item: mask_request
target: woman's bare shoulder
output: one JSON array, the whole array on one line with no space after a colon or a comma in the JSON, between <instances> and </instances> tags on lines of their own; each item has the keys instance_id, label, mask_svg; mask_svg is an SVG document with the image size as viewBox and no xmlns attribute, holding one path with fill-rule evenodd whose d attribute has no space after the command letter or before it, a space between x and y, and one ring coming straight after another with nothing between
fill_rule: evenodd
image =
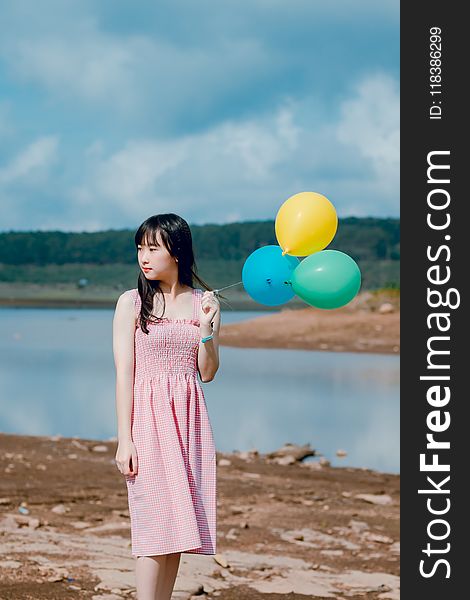
<instances>
[{"instance_id":1,"label":"woman's bare shoulder","mask_svg":"<svg viewBox=\"0 0 470 600\"><path fill-rule=\"evenodd\" d=\"M132 289L126 290L120 294L117 300L116 308L121 307L125 310L127 310L131 308L134 309L137 289Z\"/></svg>"},{"instance_id":2,"label":"woman's bare shoulder","mask_svg":"<svg viewBox=\"0 0 470 600\"><path fill-rule=\"evenodd\" d=\"M134 301L137 290L137 288L132 288L134 289L129 289L122 292L118 298L118 302L119 301L127 302Z\"/></svg>"}]
</instances>

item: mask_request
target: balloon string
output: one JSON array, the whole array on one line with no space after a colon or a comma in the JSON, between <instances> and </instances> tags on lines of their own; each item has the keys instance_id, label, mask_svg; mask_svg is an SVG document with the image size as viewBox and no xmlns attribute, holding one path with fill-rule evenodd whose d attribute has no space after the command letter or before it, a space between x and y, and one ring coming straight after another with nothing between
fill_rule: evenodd
<instances>
[{"instance_id":1,"label":"balloon string","mask_svg":"<svg viewBox=\"0 0 470 600\"><path fill-rule=\"evenodd\" d=\"M213 290L216 295L217 295L223 290L234 286L243 283L241 280L240 282L239 282L232 284L229 285L222 288L217 289Z\"/></svg>"},{"instance_id":2,"label":"balloon string","mask_svg":"<svg viewBox=\"0 0 470 600\"><path fill-rule=\"evenodd\" d=\"M237 285L239 285L243 283L243 281L242 281L217 289L213 290L216 295L218 295L221 291L234 286ZM289 281L285 281L282 283L286 284L291 285L291 282Z\"/></svg>"}]
</instances>

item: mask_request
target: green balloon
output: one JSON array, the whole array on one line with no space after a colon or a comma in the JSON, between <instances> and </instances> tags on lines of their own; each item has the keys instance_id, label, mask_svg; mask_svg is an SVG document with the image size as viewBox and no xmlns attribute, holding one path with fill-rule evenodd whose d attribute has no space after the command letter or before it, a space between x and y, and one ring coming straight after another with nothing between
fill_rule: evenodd
<instances>
[{"instance_id":1,"label":"green balloon","mask_svg":"<svg viewBox=\"0 0 470 600\"><path fill-rule=\"evenodd\" d=\"M309 304L317 308L326 309L334 309L344 306L356 296L360 288L361 282L361 272L356 262L348 255L342 252L334 250L324 250L312 254L302 260L294 270L291 276L291 283L294 293Z\"/></svg>"}]
</instances>

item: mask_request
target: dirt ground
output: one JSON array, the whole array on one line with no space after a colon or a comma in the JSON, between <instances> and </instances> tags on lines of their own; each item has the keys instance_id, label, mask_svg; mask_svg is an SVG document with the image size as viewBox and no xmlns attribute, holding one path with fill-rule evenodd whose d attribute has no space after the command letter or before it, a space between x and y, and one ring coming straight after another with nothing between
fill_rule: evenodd
<instances>
[{"instance_id":1,"label":"dirt ground","mask_svg":"<svg viewBox=\"0 0 470 600\"><path fill-rule=\"evenodd\" d=\"M324 459L306 461L272 457L254 451L218 454L217 515L217 556L183 554L172 600L195 598L228 600L301 600L308 598L399 599L399 521L400 479L398 475L378 472L368 469L331 467ZM0 452L4 474L0 479L0 600L73 599L117 600L136 597L134 575L135 559L131 556L129 516L125 481L114 463L116 441L0 434Z\"/></svg>"},{"instance_id":2,"label":"dirt ground","mask_svg":"<svg viewBox=\"0 0 470 600\"><path fill-rule=\"evenodd\" d=\"M332 310L321 310L310 307L295 309L285 308L278 312L237 323L223 325L223 312L220 336L221 345L241 347L288 348L314 350L361 352L399 354L400 348L399 332L400 326L399 297L397 293L383 291L379 293L363 292L344 308Z\"/></svg>"}]
</instances>

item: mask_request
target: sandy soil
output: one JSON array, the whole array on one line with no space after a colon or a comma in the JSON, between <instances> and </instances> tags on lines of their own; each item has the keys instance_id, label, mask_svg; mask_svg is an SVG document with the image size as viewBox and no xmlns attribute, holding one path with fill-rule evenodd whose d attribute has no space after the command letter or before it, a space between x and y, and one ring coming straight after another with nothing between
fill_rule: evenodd
<instances>
[{"instance_id":1,"label":"sandy soil","mask_svg":"<svg viewBox=\"0 0 470 600\"><path fill-rule=\"evenodd\" d=\"M346 307L334 310L321 310L310 307L298 309L283 308L280 312L265 315L238 323L223 325L223 317L220 333L220 345L240 347L277 348L290 348L314 350L382 353L398 354L400 349L399 332L400 328L399 299L395 294L373 294L364 292Z\"/></svg>"},{"instance_id":2,"label":"sandy soil","mask_svg":"<svg viewBox=\"0 0 470 600\"><path fill-rule=\"evenodd\" d=\"M218 554L214 556L183 555L172 599L200 598L226 600L299 600L308 598L399 599L399 476L365 469L332 467L316 456L312 462L261 455L254 451L218 455ZM134 574L135 563L130 553L130 528L125 481L114 464L116 441L85 440L73 438L23 436L0 433L3 475L0 480L0 600L75 599L116 600L135 597Z\"/></svg>"}]
</instances>

